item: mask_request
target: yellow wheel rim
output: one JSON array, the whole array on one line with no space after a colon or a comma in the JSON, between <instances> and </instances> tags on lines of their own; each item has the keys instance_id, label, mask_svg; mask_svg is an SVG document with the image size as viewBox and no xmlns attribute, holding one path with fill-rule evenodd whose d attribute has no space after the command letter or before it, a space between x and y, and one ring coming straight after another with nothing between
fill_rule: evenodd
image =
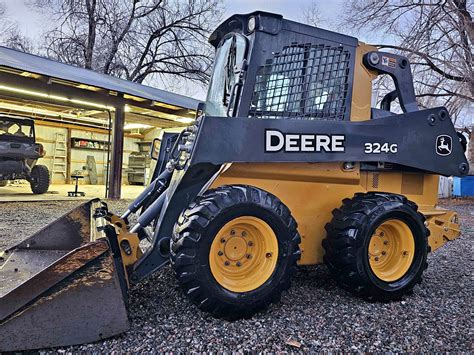
<instances>
[{"instance_id":1,"label":"yellow wheel rim","mask_svg":"<svg viewBox=\"0 0 474 355\"><path fill-rule=\"evenodd\" d=\"M241 216L230 221L222 227L216 235L211 246L209 255L210 267L213 276L218 283L223 287L233 292L248 292L256 289L262 285L270 278L274 271L277 263L278 255L278 242L275 234L271 227L265 222L257 217L247 216Z\"/></svg>"},{"instance_id":2,"label":"yellow wheel rim","mask_svg":"<svg viewBox=\"0 0 474 355\"><path fill-rule=\"evenodd\" d=\"M386 282L393 282L403 277L409 269L414 259L415 245L413 234L407 224L399 220L391 219L382 223L376 230L371 238L368 250L369 256L369 263L372 270L376 277Z\"/></svg>"}]
</instances>

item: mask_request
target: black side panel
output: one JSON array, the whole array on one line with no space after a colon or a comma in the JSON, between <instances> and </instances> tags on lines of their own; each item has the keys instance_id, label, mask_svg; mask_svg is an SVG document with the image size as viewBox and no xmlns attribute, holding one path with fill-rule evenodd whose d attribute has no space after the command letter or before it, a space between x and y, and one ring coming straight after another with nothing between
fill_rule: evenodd
<instances>
[{"instance_id":1,"label":"black side panel","mask_svg":"<svg viewBox=\"0 0 474 355\"><path fill-rule=\"evenodd\" d=\"M191 157L191 164L208 163L216 165L231 162L383 162L396 164L429 172L448 176L453 175L461 176L467 174L468 166L463 150L448 114L444 108L433 109L392 116L383 119L358 122L311 121L290 119L272 120L258 120L246 118L227 118L205 117ZM271 149L279 144L278 135L284 138L281 149ZM314 143L318 140L328 143L324 147ZM302 143L305 138L306 144Z\"/></svg>"}]
</instances>

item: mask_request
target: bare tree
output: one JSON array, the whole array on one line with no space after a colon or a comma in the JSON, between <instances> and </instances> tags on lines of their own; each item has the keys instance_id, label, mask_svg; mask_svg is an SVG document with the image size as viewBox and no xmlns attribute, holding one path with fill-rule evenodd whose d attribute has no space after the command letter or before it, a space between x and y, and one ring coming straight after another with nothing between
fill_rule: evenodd
<instances>
[{"instance_id":1,"label":"bare tree","mask_svg":"<svg viewBox=\"0 0 474 355\"><path fill-rule=\"evenodd\" d=\"M34 52L33 46L30 40L22 34L16 22L11 18L7 12L6 7L4 1L0 1L0 44L4 46L25 52Z\"/></svg>"},{"instance_id":2,"label":"bare tree","mask_svg":"<svg viewBox=\"0 0 474 355\"><path fill-rule=\"evenodd\" d=\"M472 47L474 40L474 26L472 18L473 2L462 0L386 0L379 1L368 0L350 0L345 3L344 27L346 31L369 32L383 34L386 39L392 43L376 43L376 47L386 50L398 52L409 57L412 65L418 102L422 107L431 107L437 105L443 105L447 106L453 117L455 123L459 118L458 125L468 124L472 117L465 117L472 109L474 101L474 76ZM382 88L387 87L387 80L383 80L378 83Z\"/></svg>"},{"instance_id":3,"label":"bare tree","mask_svg":"<svg viewBox=\"0 0 474 355\"><path fill-rule=\"evenodd\" d=\"M3 31L3 36L2 45L20 51L28 53L36 53L36 49L33 44L30 38L29 38L22 33L16 24L12 24L10 27Z\"/></svg>"},{"instance_id":4,"label":"bare tree","mask_svg":"<svg viewBox=\"0 0 474 355\"><path fill-rule=\"evenodd\" d=\"M221 0L36 0L32 0L32 5L52 16L58 25L46 35L46 50L48 56L61 61L141 83L148 78L160 78L163 82L178 77L200 82L207 82L212 58L211 49L207 42L207 36L221 18Z\"/></svg>"},{"instance_id":5,"label":"bare tree","mask_svg":"<svg viewBox=\"0 0 474 355\"><path fill-rule=\"evenodd\" d=\"M321 15L320 7L316 1L314 1L304 6L302 10L301 21L312 25L318 27L322 26L325 22L325 20Z\"/></svg>"}]
</instances>

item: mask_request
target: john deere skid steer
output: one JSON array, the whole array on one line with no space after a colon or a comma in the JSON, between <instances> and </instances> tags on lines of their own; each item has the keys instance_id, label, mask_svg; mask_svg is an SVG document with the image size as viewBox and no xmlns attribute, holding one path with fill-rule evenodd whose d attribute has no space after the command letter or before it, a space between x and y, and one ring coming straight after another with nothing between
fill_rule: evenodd
<instances>
[{"instance_id":1,"label":"john deere skid steer","mask_svg":"<svg viewBox=\"0 0 474 355\"><path fill-rule=\"evenodd\" d=\"M462 145L447 111L443 107L421 110L417 107L409 61L403 56L381 52L350 37L286 20L278 15L257 12L247 15L235 15L219 26L209 40L217 51L206 103L199 107L195 122L178 136L163 140L162 145L175 139L170 150L162 149L156 178L120 217L109 212L104 202L93 200L76 209L21 243L3 252L0 261L0 351L40 348L96 341L128 330L127 289L170 262L185 293L198 308L217 317L232 319L251 316L279 299L282 292L288 288L298 265L325 264L342 287L362 298L377 301L398 300L419 284L427 264L427 254L461 234L456 213L437 207L438 175L460 176L469 172ZM380 75L389 75L397 89L384 97L379 108L371 107L372 81ZM390 111L394 99L404 113L398 114ZM130 214L139 214L137 224L129 223ZM152 245L144 248L146 238Z\"/></svg>"}]
</instances>

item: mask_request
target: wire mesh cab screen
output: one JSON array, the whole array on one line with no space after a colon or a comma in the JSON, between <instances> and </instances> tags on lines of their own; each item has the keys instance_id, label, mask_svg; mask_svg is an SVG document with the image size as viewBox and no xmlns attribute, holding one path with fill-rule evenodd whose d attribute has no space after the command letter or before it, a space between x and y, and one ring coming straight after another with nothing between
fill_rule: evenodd
<instances>
[{"instance_id":1,"label":"wire mesh cab screen","mask_svg":"<svg viewBox=\"0 0 474 355\"><path fill-rule=\"evenodd\" d=\"M332 46L321 44L301 44L293 43L289 46L284 47L281 52L273 53L273 58L267 60L258 70L249 113L249 117L262 118L295 118L311 120L344 120L347 108L346 100L349 88L350 52L341 46Z\"/></svg>"}]
</instances>

